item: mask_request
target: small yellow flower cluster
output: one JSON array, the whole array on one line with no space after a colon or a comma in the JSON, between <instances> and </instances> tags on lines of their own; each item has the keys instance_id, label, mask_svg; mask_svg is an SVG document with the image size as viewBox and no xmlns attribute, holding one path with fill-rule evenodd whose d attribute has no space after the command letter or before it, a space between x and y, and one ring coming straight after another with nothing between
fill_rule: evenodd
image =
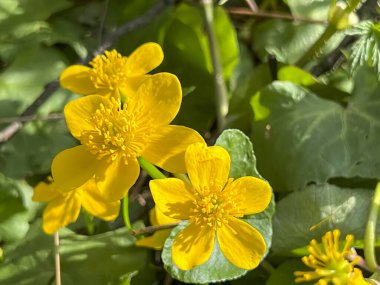
<instances>
[{"instance_id":1,"label":"small yellow flower cluster","mask_svg":"<svg viewBox=\"0 0 380 285\"><path fill-rule=\"evenodd\" d=\"M337 229L327 232L322 238L322 249L314 238L307 248L310 254L309 256L305 256L301 259L306 265L315 271L297 271L294 273L296 277L295 282L302 282L314 280L319 280L314 284L323 285L331 284L336 285L365 285L372 284L364 280L361 270L354 267L361 258L357 257L350 261L346 257L353 254L351 247L354 238L351 234L346 236L344 245L341 250L339 244L340 231Z\"/></svg>"},{"instance_id":2,"label":"small yellow flower cluster","mask_svg":"<svg viewBox=\"0 0 380 285\"><path fill-rule=\"evenodd\" d=\"M169 73L147 74L162 62L163 54L160 45L153 43L148 43L139 47L128 57L124 57L114 50L98 56L90 62L91 67L76 65L68 67L61 75L60 82L63 87L84 96L67 104L64 109L67 126L73 136L79 141L80 145L60 152L52 161L52 180L48 183L41 182L35 189L33 201L49 202L43 213L43 230L50 234L76 220L82 207L91 214L105 220L113 220L118 216L120 200L137 180L140 170L138 158L141 157L167 171L174 173L188 173L190 183L174 178L156 179L149 183L156 206L151 215L153 223L162 224L180 220L188 220L188 225L175 238L172 250L173 260L180 269L187 270L206 262L210 257L216 241L225 257L239 268L252 269L258 265L267 249L264 239L260 232L246 222L240 220L243 216L262 212L270 202L272 193L270 185L264 180L252 177L244 177L234 180L229 177L231 158L224 148L218 146L208 147L201 136L195 130L182 126L170 125L179 110L182 98L182 90L178 77ZM142 246L160 248L171 230L166 230L137 243Z\"/></svg>"}]
</instances>

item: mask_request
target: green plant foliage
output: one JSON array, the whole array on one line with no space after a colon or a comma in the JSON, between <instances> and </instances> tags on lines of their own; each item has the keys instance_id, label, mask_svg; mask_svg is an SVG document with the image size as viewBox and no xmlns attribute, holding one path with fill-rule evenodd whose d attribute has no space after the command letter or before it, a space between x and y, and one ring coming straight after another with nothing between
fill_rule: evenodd
<instances>
[{"instance_id":1,"label":"green plant foliage","mask_svg":"<svg viewBox=\"0 0 380 285\"><path fill-rule=\"evenodd\" d=\"M292 193L277 203L276 212L273 218L273 226L274 230L272 250L278 254L286 254L299 247L306 246L315 237L318 241L322 235L329 230L337 228L341 230L343 236L348 233L353 234L358 241L363 238L370 202L373 195L373 191L364 189L349 189L325 184L309 186L301 191Z\"/></svg>"},{"instance_id":2,"label":"green plant foliage","mask_svg":"<svg viewBox=\"0 0 380 285\"><path fill-rule=\"evenodd\" d=\"M211 57L205 32L202 17L202 10L198 7L194 7L184 4L180 4L176 9L174 14L175 16L165 33L164 42L164 52L172 56L167 57L163 69L175 73L179 78L184 87L195 86L194 91L184 98L180 112L176 119L176 123L190 126L195 128L202 133L211 127L215 116L215 101ZM233 27L231 22L226 13L222 8L216 7L214 14L214 22L215 34L221 58L224 78L227 79L231 76L232 72L238 61L239 55L236 32Z\"/></svg>"},{"instance_id":3,"label":"green plant foliage","mask_svg":"<svg viewBox=\"0 0 380 285\"><path fill-rule=\"evenodd\" d=\"M176 235L188 224L184 221L172 230L161 253L135 247L136 238L123 226L122 214L113 222L104 221L82 212L77 221L60 230L60 248L62 284L120 285L191 284L215 283L269 285L294 285L294 270L308 270L299 259L307 253L307 246L313 238L319 240L328 230L339 228L343 234L354 234L356 251L370 264L360 249L366 248L365 230L375 186L380 178L380 26L378 22L376 1L268 0L256 1L257 11L251 15L246 1L215 1L213 25L222 71L219 77L215 76L202 1L146 0L0 0L0 285L50 285L55 283L54 246L53 237L43 234L41 220L45 203L32 202L33 186L51 174L51 163L56 153L79 144L68 131L63 114L65 105L79 96L60 88L36 109L35 116L22 117L23 127L8 140L4 129L40 98L46 84L55 81L67 66L76 64L104 47L116 50L125 57L143 43L156 42L163 48L164 61L149 73L170 72L179 78L182 88L182 103L173 124L195 128L212 145L222 126L218 123L215 78L224 79L229 103L224 129L214 144L226 148L231 158L230 178L253 176L269 181L273 191L272 200L264 212L241 218L262 232L267 246L267 252L258 268L248 271L235 267L221 252L217 240L209 261L191 270L182 271L173 264L171 250ZM149 233L157 228L146 228L143 224L150 222L149 210L154 206L146 173L141 170L141 175L129 193L129 215L134 230L141 228ZM356 15L336 16L342 2L359 5L355 7ZM122 25L131 29L107 42ZM374 241L378 261L380 238ZM380 281L378 273L366 272L374 279ZM357 22L350 28L346 27L356 17ZM177 174L163 172L168 178ZM376 233L380 234L380 221Z\"/></svg>"},{"instance_id":4,"label":"green plant foliage","mask_svg":"<svg viewBox=\"0 0 380 285\"><path fill-rule=\"evenodd\" d=\"M276 285L280 284L295 285L300 283L294 283L294 272L297 271L310 271L310 268L306 267L299 259L291 259L284 262L278 266L270 276L265 284L268 285ZM313 282L307 282L302 284L306 285L310 285L315 283Z\"/></svg>"},{"instance_id":5,"label":"green plant foliage","mask_svg":"<svg viewBox=\"0 0 380 285\"><path fill-rule=\"evenodd\" d=\"M32 191L31 187L26 182L13 180L8 178L0 173L0 242L7 243L19 240L24 238L29 228L29 220L33 219L37 209L37 204L31 201Z\"/></svg>"},{"instance_id":6,"label":"green plant foliage","mask_svg":"<svg viewBox=\"0 0 380 285\"><path fill-rule=\"evenodd\" d=\"M333 101L320 98L306 89L288 82L275 82L269 85L258 93L259 99L252 101L253 109L261 106L269 110L267 117L253 123L253 132L252 138L258 159L260 172L269 180L276 191L292 191L304 188L309 182L322 183L333 177L352 177L379 178L380 164L378 153L380 151L378 123L380 119L376 106L380 99L378 95L380 89L375 75L370 73L368 69L362 69L358 72L355 82L355 87L347 107L342 106Z\"/></svg>"},{"instance_id":7,"label":"green plant foliage","mask_svg":"<svg viewBox=\"0 0 380 285\"><path fill-rule=\"evenodd\" d=\"M61 244L60 249L62 282L69 285L82 284L104 285L121 284L131 277L131 272L138 271L139 273L132 280L132 284L146 284L154 279L154 274L150 271L144 271L148 260L148 250L134 247L135 238L127 234L126 228L90 237L77 235L67 230L61 233ZM49 285L54 279L54 268L53 264L54 256L52 251L53 245L53 237L43 234L41 230L41 222L36 222L24 240L4 248L5 259L0 269L0 282L6 284L18 284L23 285L34 284Z\"/></svg>"},{"instance_id":8,"label":"green plant foliage","mask_svg":"<svg viewBox=\"0 0 380 285\"><path fill-rule=\"evenodd\" d=\"M209 260L203 264L190 270L184 271L178 268L172 261L171 252L172 244L176 236L181 230L187 226L187 222L183 222L172 231L168 239L166 240L162 254L163 261L167 269L174 278L189 283L207 283L235 279L247 273L247 270L240 269L235 266L225 258L219 247L217 240L215 240L215 246ZM257 177L261 177L256 168L256 159L254 155L252 145L248 137L238 130L231 129L223 132L217 140L216 145L222 146L228 150L231 156L231 166L230 177L236 178L248 175ZM274 212L274 198L264 212L254 215L247 216L242 219L250 224L258 230L263 236L267 245L268 251L271 245L272 229L271 218Z\"/></svg>"},{"instance_id":9,"label":"green plant foliage","mask_svg":"<svg viewBox=\"0 0 380 285\"><path fill-rule=\"evenodd\" d=\"M215 144L223 147L228 150L231 157L231 163L230 176L236 179L243 176L252 176L262 178L258 172L256 168L256 158L253 151L253 147L251 142L247 136L242 132L236 129L232 129L228 130L225 130L218 138Z\"/></svg>"},{"instance_id":10,"label":"green plant foliage","mask_svg":"<svg viewBox=\"0 0 380 285\"><path fill-rule=\"evenodd\" d=\"M352 46L352 51L350 55L351 64L351 68L352 72L357 71L358 67L363 65L367 63L371 66L373 66L377 72L379 79L380 77L380 23L376 24L370 21L360 23L347 32L352 35L359 36L359 40Z\"/></svg>"},{"instance_id":11,"label":"green plant foliage","mask_svg":"<svg viewBox=\"0 0 380 285\"><path fill-rule=\"evenodd\" d=\"M10 177L19 179L37 174L45 174L49 172L52 159L58 152L64 149L75 145L75 141L69 134L64 121L60 120L58 121L37 122L32 122L25 126L22 131L15 135L9 143L0 145L0 171ZM20 153L19 149L23 149L24 151Z\"/></svg>"},{"instance_id":12,"label":"green plant foliage","mask_svg":"<svg viewBox=\"0 0 380 285\"><path fill-rule=\"evenodd\" d=\"M39 42L48 41L52 36L54 28L47 21L52 15L69 7L72 6L72 2L67 0L48 1L42 0L19 0L11 1L7 0L0 3L0 50L3 56L15 58L17 54L26 48L26 46L32 46Z\"/></svg>"}]
</instances>

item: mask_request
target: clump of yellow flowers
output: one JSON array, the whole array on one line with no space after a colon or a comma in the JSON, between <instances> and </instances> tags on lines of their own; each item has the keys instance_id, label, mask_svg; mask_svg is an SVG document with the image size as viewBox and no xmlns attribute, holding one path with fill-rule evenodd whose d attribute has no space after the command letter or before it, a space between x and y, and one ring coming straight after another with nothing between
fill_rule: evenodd
<instances>
[{"instance_id":1,"label":"clump of yellow flowers","mask_svg":"<svg viewBox=\"0 0 380 285\"><path fill-rule=\"evenodd\" d=\"M156 206L151 216L154 223L161 224L175 221L188 220L188 226L176 236L172 250L173 260L178 267L184 270L192 269L208 260L217 241L226 259L241 269L251 269L257 267L267 250L263 235L241 217L261 212L270 204L272 192L268 182L254 177L242 177L234 180L229 177L231 159L227 151L219 146L208 147L202 137L194 129L170 124L178 113L182 99L181 84L175 75L168 73L147 74L163 61L162 47L155 43L148 43L138 47L128 58L113 50L99 55L90 62L90 66L74 65L64 70L60 78L62 87L84 96L67 104L63 110L68 128L80 145L61 151L53 160L51 169L52 175L48 183L42 182L35 188L33 200L49 203L43 212L43 230L50 234L77 220L81 207L91 214L105 220L114 220L119 214L120 201L138 179L141 159L172 173L188 173L190 183L174 178L151 180L150 187ZM167 230L147 239L138 241L138 245L160 248L171 230Z\"/></svg>"},{"instance_id":2,"label":"clump of yellow flowers","mask_svg":"<svg viewBox=\"0 0 380 285\"><path fill-rule=\"evenodd\" d=\"M310 254L309 256L305 256L301 259L306 265L315 271L296 271L295 274L296 277L295 282L302 282L314 280L318 281L314 284L323 285L331 284L336 285L367 285L372 284L364 280L361 270L354 267L359 262L359 256L352 261L345 259L348 255L353 254L351 247L354 238L351 234L346 236L343 248L340 248L339 244L340 230L336 229L328 232L322 237L322 249L314 238L307 248Z\"/></svg>"}]
</instances>

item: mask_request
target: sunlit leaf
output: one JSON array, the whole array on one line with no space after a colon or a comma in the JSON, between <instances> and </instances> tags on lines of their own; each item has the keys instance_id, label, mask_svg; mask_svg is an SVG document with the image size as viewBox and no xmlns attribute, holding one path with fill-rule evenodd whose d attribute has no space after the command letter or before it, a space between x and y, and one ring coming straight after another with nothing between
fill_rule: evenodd
<instances>
[{"instance_id":1,"label":"sunlit leaf","mask_svg":"<svg viewBox=\"0 0 380 285\"><path fill-rule=\"evenodd\" d=\"M311 239L316 238L318 241L324 233L328 231L336 228L341 230L343 236L346 234L353 234L357 240L363 239L364 232L371 200L374 190L341 188L333 185L326 184L310 186L301 191L293 192L277 203L276 210L273 220L273 229L274 229L272 250L278 254L288 254L294 249L308 245Z\"/></svg>"},{"instance_id":2,"label":"sunlit leaf","mask_svg":"<svg viewBox=\"0 0 380 285\"><path fill-rule=\"evenodd\" d=\"M252 139L258 161L258 168L262 175L269 180L276 191L293 191L304 187L310 182L323 183L334 177L351 177L380 178L380 156L376 154L380 153L380 115L378 108L380 101L380 86L375 75L364 69L357 73L353 94L346 107L335 102L318 97L306 89L287 82L275 82L259 92L259 101L250 101L255 106L262 106L269 111L267 117L253 123Z\"/></svg>"}]
</instances>

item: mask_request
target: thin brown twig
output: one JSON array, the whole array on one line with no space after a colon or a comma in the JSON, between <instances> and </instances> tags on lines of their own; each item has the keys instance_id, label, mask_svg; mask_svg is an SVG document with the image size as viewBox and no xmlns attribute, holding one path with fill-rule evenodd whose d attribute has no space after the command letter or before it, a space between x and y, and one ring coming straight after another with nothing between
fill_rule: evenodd
<instances>
[{"instance_id":1,"label":"thin brown twig","mask_svg":"<svg viewBox=\"0 0 380 285\"><path fill-rule=\"evenodd\" d=\"M290 14L281 13L277 12L273 12L253 11L249 8L231 7L227 9L229 13L239 15L245 15L263 18L271 18L284 20L310 23L326 25L329 23L326 21L314 19L309 18L305 17L294 16Z\"/></svg>"},{"instance_id":2,"label":"thin brown twig","mask_svg":"<svg viewBox=\"0 0 380 285\"><path fill-rule=\"evenodd\" d=\"M115 32L111 33L93 53L89 53L87 57L79 61L78 64L84 64L89 62L93 56L101 53L115 44L115 43L120 37L125 35L152 22L165 8L174 4L176 0L162 0L158 2L142 15L133 19L133 20L127 22L118 28ZM45 85L44 90L35 100L19 117L34 115L42 104L48 100L59 87L59 83L57 79ZM0 132L0 144L7 141L21 129L23 125L21 121L19 120L11 123Z\"/></svg>"},{"instance_id":3,"label":"thin brown twig","mask_svg":"<svg viewBox=\"0 0 380 285\"><path fill-rule=\"evenodd\" d=\"M247 4L253 12L258 12L259 9L257 4L256 4L255 0L245 0Z\"/></svg>"},{"instance_id":4,"label":"thin brown twig","mask_svg":"<svg viewBox=\"0 0 380 285\"><path fill-rule=\"evenodd\" d=\"M134 230L130 231L130 234L135 235L139 235L152 233L158 231L158 230L169 229L177 226L181 222L175 222L177 223L173 223L161 225L150 226L139 229Z\"/></svg>"},{"instance_id":5,"label":"thin brown twig","mask_svg":"<svg viewBox=\"0 0 380 285\"><path fill-rule=\"evenodd\" d=\"M61 277L60 262L59 243L59 236L58 232L55 232L54 235L54 244L55 262L55 275L56 285L61 285Z\"/></svg>"},{"instance_id":6,"label":"thin brown twig","mask_svg":"<svg viewBox=\"0 0 380 285\"><path fill-rule=\"evenodd\" d=\"M51 113L51 114L44 116L40 116L36 114L27 116L8 117L4 117L0 118L0 124L3 124L17 122L27 122L37 120L43 121L54 120L59 120L64 118L64 117L63 113Z\"/></svg>"}]
</instances>

